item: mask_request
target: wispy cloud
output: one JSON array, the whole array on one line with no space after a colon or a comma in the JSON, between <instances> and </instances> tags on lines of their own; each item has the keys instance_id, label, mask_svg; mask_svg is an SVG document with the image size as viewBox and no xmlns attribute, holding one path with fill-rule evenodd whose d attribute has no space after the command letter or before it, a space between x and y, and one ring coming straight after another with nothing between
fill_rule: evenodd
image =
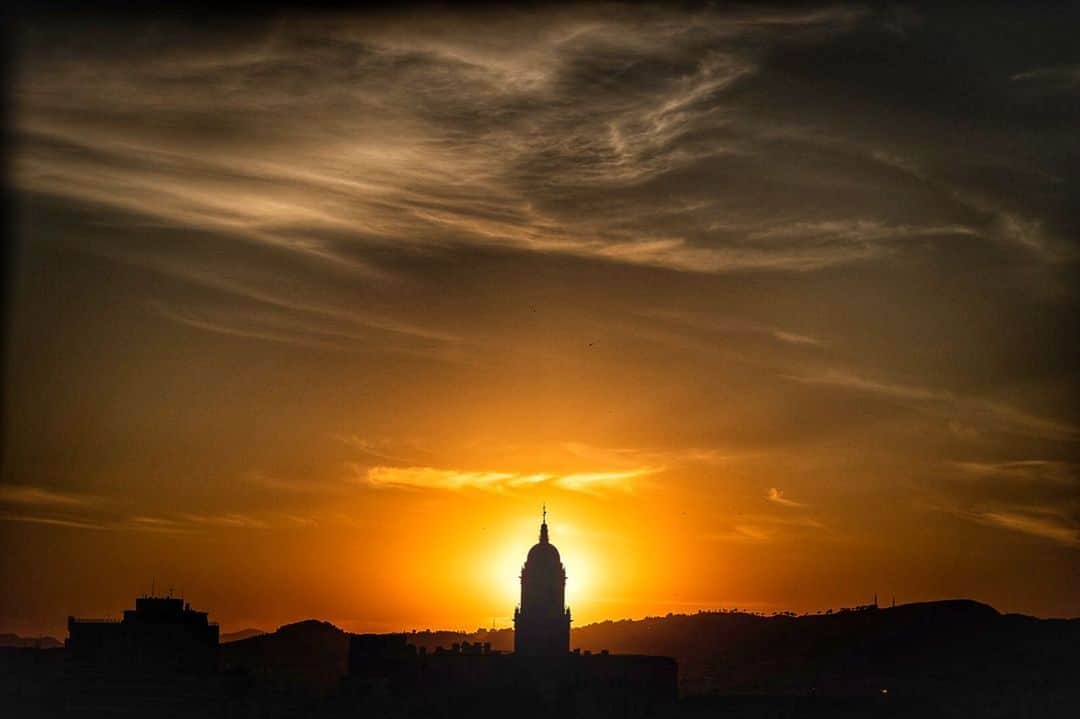
<instances>
[{"instance_id":1,"label":"wispy cloud","mask_svg":"<svg viewBox=\"0 0 1080 719\"><path fill-rule=\"evenodd\" d=\"M738 523L732 525L726 530L710 533L703 538L707 541L746 543L761 543L768 542L774 539L776 535L776 528L757 524Z\"/></svg>"},{"instance_id":2,"label":"wispy cloud","mask_svg":"<svg viewBox=\"0 0 1080 719\"><path fill-rule=\"evenodd\" d=\"M769 515L743 515L721 523L721 528L704 536L704 541L744 543L764 543L791 539L812 532L826 531L825 525L812 517L781 517Z\"/></svg>"},{"instance_id":3,"label":"wispy cloud","mask_svg":"<svg viewBox=\"0 0 1080 719\"><path fill-rule=\"evenodd\" d=\"M85 494L65 492L28 485L0 485L0 503L30 506L61 507L84 507L99 504L103 501L101 497Z\"/></svg>"},{"instance_id":4,"label":"wispy cloud","mask_svg":"<svg viewBox=\"0 0 1080 719\"><path fill-rule=\"evenodd\" d=\"M427 467L406 467L376 466L365 469L355 468L360 482L378 488L438 489L454 491L468 489L491 491L505 491L534 485L547 484L570 491L593 494L609 490L629 491L633 489L635 481L658 470L650 467L622 470L593 472L557 473L530 473L495 471L468 471Z\"/></svg>"},{"instance_id":5,"label":"wispy cloud","mask_svg":"<svg viewBox=\"0 0 1080 719\"><path fill-rule=\"evenodd\" d=\"M448 333L424 328L401 320L348 307L340 296L326 299L303 298L311 289L282 291L280 278L234 270L193 266L193 260L177 260L132 253L121 256L105 250L106 255L119 262L136 265L157 273L218 292L239 302L212 305L204 301L203 307L182 307L159 301L147 303L151 311L174 322L209 332L329 351L397 353L454 362L461 362L460 339Z\"/></svg>"},{"instance_id":6,"label":"wispy cloud","mask_svg":"<svg viewBox=\"0 0 1080 719\"><path fill-rule=\"evenodd\" d=\"M970 517L978 522L1046 539L1068 547L1080 547L1080 527L1075 516L1064 515L1057 507L1043 507L1017 506L973 512Z\"/></svg>"},{"instance_id":7,"label":"wispy cloud","mask_svg":"<svg viewBox=\"0 0 1080 719\"><path fill-rule=\"evenodd\" d=\"M141 515L132 517L116 525L117 529L153 531L172 533L192 533L211 529L264 530L309 527L317 525L316 518L287 513L275 512L245 513L241 512L201 513L182 512L168 515Z\"/></svg>"},{"instance_id":8,"label":"wispy cloud","mask_svg":"<svg viewBox=\"0 0 1080 719\"><path fill-rule=\"evenodd\" d=\"M595 463L626 469L639 468L646 465L656 472L662 471L670 466L686 464L718 464L736 461L757 455L753 452L736 450L730 447L676 446L607 447L593 445L581 442L564 442L560 448L573 457L580 458Z\"/></svg>"},{"instance_id":9,"label":"wispy cloud","mask_svg":"<svg viewBox=\"0 0 1080 719\"><path fill-rule=\"evenodd\" d=\"M362 475L362 480L373 487L396 487L401 488L458 490L467 488L476 489L499 489L515 484L526 484L549 479L548 475L522 475L506 472L490 472L464 471L426 467L399 467L377 466L366 469Z\"/></svg>"},{"instance_id":10,"label":"wispy cloud","mask_svg":"<svg viewBox=\"0 0 1080 719\"><path fill-rule=\"evenodd\" d=\"M98 523L93 521L60 517L35 515L9 512L0 512L0 520L18 522L48 525L61 527L94 530L103 530L110 529L109 525Z\"/></svg>"},{"instance_id":11,"label":"wispy cloud","mask_svg":"<svg viewBox=\"0 0 1080 719\"><path fill-rule=\"evenodd\" d=\"M831 369L816 375L788 375L784 378L802 383L836 387L901 399L914 400L941 400L949 398L947 393L916 386L885 382L867 378L844 370Z\"/></svg>"},{"instance_id":12,"label":"wispy cloud","mask_svg":"<svg viewBox=\"0 0 1080 719\"><path fill-rule=\"evenodd\" d=\"M186 533L190 531L190 526L179 520L160 517L137 515L127 520L126 524L129 529L145 531L168 533Z\"/></svg>"},{"instance_id":13,"label":"wispy cloud","mask_svg":"<svg viewBox=\"0 0 1080 719\"><path fill-rule=\"evenodd\" d=\"M414 445L403 448L397 448L402 443L381 439L372 439L351 435L335 435L335 438L351 448L358 450L365 455L400 465L409 463L403 456L405 452L428 454Z\"/></svg>"},{"instance_id":14,"label":"wispy cloud","mask_svg":"<svg viewBox=\"0 0 1080 719\"><path fill-rule=\"evenodd\" d=\"M238 322L225 319L211 319L189 311L158 306L156 311L163 317L187 326L213 333L240 338L255 339L307 348L323 350L358 351L360 347L351 347L346 344L304 335L302 332L283 332L265 328L241 318Z\"/></svg>"},{"instance_id":15,"label":"wispy cloud","mask_svg":"<svg viewBox=\"0 0 1080 719\"><path fill-rule=\"evenodd\" d=\"M975 425L994 431L1061 441L1074 441L1080 437L1080 428L1066 422L1039 416L1000 401L978 397L965 397L946 390L872 379L845 370L829 369L816 374L796 375L782 375L787 379L804 384L824 386L876 395L900 401L935 413L948 423L955 424L958 417L967 425Z\"/></svg>"},{"instance_id":16,"label":"wispy cloud","mask_svg":"<svg viewBox=\"0 0 1080 719\"><path fill-rule=\"evenodd\" d=\"M744 334L764 336L780 342L793 345L804 345L822 348L826 346L825 342L815 337L774 326L749 321L745 319L725 316L717 313L695 313L667 310L651 310L641 314L669 324L708 333L735 335Z\"/></svg>"},{"instance_id":17,"label":"wispy cloud","mask_svg":"<svg viewBox=\"0 0 1080 719\"><path fill-rule=\"evenodd\" d=\"M778 488L772 487L767 492L766 497L769 501L786 507L805 507L805 504L786 497L784 491Z\"/></svg>"},{"instance_id":18,"label":"wispy cloud","mask_svg":"<svg viewBox=\"0 0 1080 719\"><path fill-rule=\"evenodd\" d=\"M809 336L786 331L777 329L773 329L769 331L773 337L783 342L791 344L811 345L820 347L825 344L821 341Z\"/></svg>"},{"instance_id":19,"label":"wispy cloud","mask_svg":"<svg viewBox=\"0 0 1080 719\"><path fill-rule=\"evenodd\" d=\"M163 515L136 514L128 516L115 514L94 514L72 511L82 507L65 505L61 508L43 505L41 509L61 509L69 511L55 511L48 513L0 512L0 521L10 521L79 529L123 532L127 531L178 534L187 534L214 529L261 530L315 526L316 519L285 513L266 513L254 514L235 512L200 514L196 513L179 513Z\"/></svg>"},{"instance_id":20,"label":"wispy cloud","mask_svg":"<svg viewBox=\"0 0 1080 719\"><path fill-rule=\"evenodd\" d=\"M950 463L968 477L1016 481L1026 483L1048 483L1058 485L1076 484L1080 476L1076 464L1070 462L1054 460L1030 460L1001 461L997 462L958 461Z\"/></svg>"},{"instance_id":21,"label":"wispy cloud","mask_svg":"<svg viewBox=\"0 0 1080 719\"><path fill-rule=\"evenodd\" d=\"M319 481L311 479L287 478L268 475L261 472L256 472L243 477L242 481L252 486L272 491L293 494L319 494L339 492L344 489L342 483Z\"/></svg>"},{"instance_id":22,"label":"wispy cloud","mask_svg":"<svg viewBox=\"0 0 1080 719\"><path fill-rule=\"evenodd\" d=\"M1033 83L1048 91L1066 91L1080 89L1080 65L1060 65L1036 68L1012 74L1009 79L1015 82Z\"/></svg>"},{"instance_id":23,"label":"wispy cloud","mask_svg":"<svg viewBox=\"0 0 1080 719\"><path fill-rule=\"evenodd\" d=\"M652 8L636 19L595 7L580 13L496 14L487 21L499 29L481 43L471 31L458 38L416 23L405 33L393 24L342 21L338 27L298 17L291 27L214 51L162 47L163 56L135 67L109 57L20 64L23 107L16 125L25 142L15 164L16 183L23 189L106 207L159 223L210 232L289 253L363 276L380 272L372 257L388 247L476 245L570 255L699 274L746 271L804 272L886 256L898 240L974 232L963 225L902 223L876 217L772 220L711 195L683 188L692 199L680 212L639 192L645 184L697 172L701 161L751 163L767 148L731 92L758 76L764 46L798 37L821 39L851 31L863 14L849 9L761 14L736 11L675 14ZM218 145L195 134L171 136L144 116L174 116L181 124L224 114L261 131L259 144ZM305 74L314 85L301 98L274 81L251 82L253 74L265 79ZM574 212L575 197L589 194L604 198L590 213ZM95 110L109 121L79 121L71 110ZM610 69L636 67L633 83Z\"/></svg>"},{"instance_id":24,"label":"wispy cloud","mask_svg":"<svg viewBox=\"0 0 1080 719\"><path fill-rule=\"evenodd\" d=\"M637 469L601 472L586 472L566 474L555 477L553 481L556 486L569 490L592 494L598 494L607 490L629 491L635 487L635 481L643 477L656 473L660 469L649 467L642 467Z\"/></svg>"},{"instance_id":25,"label":"wispy cloud","mask_svg":"<svg viewBox=\"0 0 1080 719\"><path fill-rule=\"evenodd\" d=\"M240 513L226 513L222 514L184 514L178 515L179 519L194 525L247 529L269 529L272 525L269 520Z\"/></svg>"}]
</instances>

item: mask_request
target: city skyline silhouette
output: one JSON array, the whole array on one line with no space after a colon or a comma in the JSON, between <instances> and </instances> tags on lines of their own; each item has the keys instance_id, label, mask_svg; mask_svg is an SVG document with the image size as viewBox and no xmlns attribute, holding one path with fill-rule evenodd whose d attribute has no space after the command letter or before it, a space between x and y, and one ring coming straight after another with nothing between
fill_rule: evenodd
<instances>
[{"instance_id":1,"label":"city skyline silhouette","mask_svg":"<svg viewBox=\"0 0 1080 719\"><path fill-rule=\"evenodd\" d=\"M699 711L721 711L741 717L769 717L796 704L801 717L834 716L837 711L855 711L861 716L949 716L961 707L970 712L1035 710L1046 716L1067 716L1078 703L1067 682L1080 620L1042 620L1007 614L968 599L881 606L875 593L872 603L813 615L777 613L767 616L731 610L603 622L573 629L565 600L566 572L550 535L545 504L536 544L528 551L519 577L521 593L512 628L456 632L347 633L330 623L313 619L284 625L272 632L250 631L224 636L210 616L179 597L144 594L119 619L67 617L68 634L62 645L19 644L0 636L0 663L6 668L0 686L0 707L22 716L137 716L162 712L175 716L343 716L359 712L380 716L445 714L449 716L502 716L512 706L522 716L545 716L554 711L581 717L695 716Z\"/></svg>"},{"instance_id":2,"label":"city skyline silhouette","mask_svg":"<svg viewBox=\"0 0 1080 719\"><path fill-rule=\"evenodd\" d=\"M1079 705L1067 682L1080 607L1080 298L1080 69L1075 52L1080 6L811 3L299 3L223 4L19 1L7 16L5 280L0 298L0 688L42 715L152 714L293 717L504 715L731 716L985 715L1058 716Z\"/></svg>"}]
</instances>

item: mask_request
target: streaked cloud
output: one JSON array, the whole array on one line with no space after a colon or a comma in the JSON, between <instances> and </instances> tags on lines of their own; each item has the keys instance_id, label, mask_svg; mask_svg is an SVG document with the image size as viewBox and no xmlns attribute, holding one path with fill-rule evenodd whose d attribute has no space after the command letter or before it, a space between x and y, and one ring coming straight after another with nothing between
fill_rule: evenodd
<instances>
[{"instance_id":1,"label":"streaked cloud","mask_svg":"<svg viewBox=\"0 0 1080 719\"><path fill-rule=\"evenodd\" d=\"M679 326L707 333L734 335L762 335L787 344L820 347L826 346L825 342L817 338L778 327L765 325L734 317L729 317L716 313L691 313L675 311L651 310L642 314L647 317L654 318L675 326Z\"/></svg>"},{"instance_id":2,"label":"streaked cloud","mask_svg":"<svg viewBox=\"0 0 1080 719\"><path fill-rule=\"evenodd\" d=\"M572 456L602 464L633 468L645 465L658 472L670 465L676 465L686 463L721 463L744 458L748 453L734 451L729 448L709 447L602 447L580 442L565 442L560 448Z\"/></svg>"},{"instance_id":3,"label":"streaked cloud","mask_svg":"<svg viewBox=\"0 0 1080 719\"><path fill-rule=\"evenodd\" d=\"M826 530L825 525L816 519L809 517L780 517L769 515L745 515L719 524L723 525L720 530L708 533L702 538L706 541L742 543L766 543L793 539L805 535L809 532L816 533Z\"/></svg>"},{"instance_id":4,"label":"streaked cloud","mask_svg":"<svg viewBox=\"0 0 1080 719\"><path fill-rule=\"evenodd\" d=\"M823 342L812 337L782 330L777 329L773 329L769 331L772 336L781 341L793 344L798 344L819 346L823 346Z\"/></svg>"},{"instance_id":5,"label":"streaked cloud","mask_svg":"<svg viewBox=\"0 0 1080 719\"><path fill-rule=\"evenodd\" d=\"M186 534L213 529L260 530L306 527L313 526L317 523L314 518L278 512L256 514L234 513L205 514L183 513L164 515L151 515L95 514L74 512L43 514L33 514L22 512L0 512L0 521L31 523L60 527L101 531L124 531Z\"/></svg>"},{"instance_id":6,"label":"streaked cloud","mask_svg":"<svg viewBox=\"0 0 1080 719\"><path fill-rule=\"evenodd\" d=\"M804 503L793 500L785 496L784 490L773 487L766 492L766 499L773 503L788 507L797 508L806 506Z\"/></svg>"},{"instance_id":7,"label":"streaked cloud","mask_svg":"<svg viewBox=\"0 0 1080 719\"><path fill-rule=\"evenodd\" d=\"M408 464L409 462L402 457L404 453L422 454L426 455L430 453L417 447L415 443L408 443L396 442L385 439L372 439L351 435L338 435L334 437L350 448L358 450L363 454L369 457L398 464ZM406 444L405 448L400 446Z\"/></svg>"},{"instance_id":8,"label":"streaked cloud","mask_svg":"<svg viewBox=\"0 0 1080 719\"><path fill-rule=\"evenodd\" d=\"M262 472L253 472L243 477L242 481L246 484L273 492L302 495L309 494L320 494L340 492L344 489L341 483L320 481L310 479L288 478L268 475Z\"/></svg>"},{"instance_id":9,"label":"streaked cloud","mask_svg":"<svg viewBox=\"0 0 1080 719\"><path fill-rule=\"evenodd\" d=\"M0 485L0 503L30 506L61 507L84 507L98 504L102 502L102 498L93 495L65 492L39 487L24 485Z\"/></svg>"},{"instance_id":10,"label":"streaked cloud","mask_svg":"<svg viewBox=\"0 0 1080 719\"><path fill-rule=\"evenodd\" d=\"M316 518L275 511L266 511L258 513L230 512L201 514L185 512L158 516L136 515L117 524L116 529L151 531L170 533L192 533L211 529L242 530L263 530L310 527L318 523Z\"/></svg>"},{"instance_id":11,"label":"streaked cloud","mask_svg":"<svg viewBox=\"0 0 1080 719\"><path fill-rule=\"evenodd\" d=\"M490 491L504 491L535 485L546 484L570 491L595 494L610 490L628 491L634 488L635 481L659 470L648 467L625 470L592 472L556 473L532 473L452 470L429 467L406 467L374 466L360 471L360 481L370 486L378 488L398 488L452 490L474 489Z\"/></svg>"},{"instance_id":12,"label":"streaked cloud","mask_svg":"<svg viewBox=\"0 0 1080 719\"><path fill-rule=\"evenodd\" d=\"M1069 547L1080 547L1080 523L1075 515L1070 517L1062 514L1058 508L1032 507L1020 506L989 510L973 513L972 519L981 523L1014 531L1048 540Z\"/></svg>"},{"instance_id":13,"label":"streaked cloud","mask_svg":"<svg viewBox=\"0 0 1080 719\"><path fill-rule=\"evenodd\" d=\"M1074 441L1080 437L1080 427L1058 420L1039 416L1001 401L979 397L964 397L947 390L930 388L871 379L845 370L830 369L815 375L785 375L786 379L809 385L818 385L865 393L911 403L948 419L950 426L960 416L961 424L978 426L995 431L1063 441Z\"/></svg>"},{"instance_id":14,"label":"streaked cloud","mask_svg":"<svg viewBox=\"0 0 1080 719\"><path fill-rule=\"evenodd\" d=\"M222 514L184 514L178 515L179 519L194 525L249 529L269 529L272 525L268 520L241 513L226 513Z\"/></svg>"},{"instance_id":15,"label":"streaked cloud","mask_svg":"<svg viewBox=\"0 0 1080 719\"><path fill-rule=\"evenodd\" d=\"M568 490L594 494L598 494L608 490L616 490L627 491L635 488L635 481L643 477L656 473L660 469L649 467L627 470L599 472L580 472L558 476L553 480L556 486Z\"/></svg>"},{"instance_id":16,"label":"streaked cloud","mask_svg":"<svg viewBox=\"0 0 1080 719\"><path fill-rule=\"evenodd\" d=\"M974 478L1015 481L1034 484L1045 483L1068 486L1077 484L1080 474L1075 463L1055 460L1041 460L1030 459L996 462L956 461L951 464L968 476Z\"/></svg>"},{"instance_id":17,"label":"streaked cloud","mask_svg":"<svg viewBox=\"0 0 1080 719\"><path fill-rule=\"evenodd\" d=\"M190 527L185 523L177 519L172 519L161 517L139 515L130 518L127 522L127 526L132 529L152 532L173 533L185 533L190 531Z\"/></svg>"},{"instance_id":18,"label":"streaked cloud","mask_svg":"<svg viewBox=\"0 0 1080 719\"><path fill-rule=\"evenodd\" d=\"M36 524L59 527L93 530L103 530L110 528L106 525L87 520L83 520L60 517L46 516L9 512L0 512L0 521L6 521Z\"/></svg>"},{"instance_id":19,"label":"streaked cloud","mask_svg":"<svg viewBox=\"0 0 1080 719\"><path fill-rule=\"evenodd\" d=\"M683 179L717 167L721 174L770 163L777 138L818 143L815 133L791 127L755 129L754 109L744 106L745 88L757 85L769 51L788 42L822 41L857 30L866 13L854 10L670 13L654 7L634 16L599 6L576 13L547 11L540 20L530 13L500 12L486 18L494 34L482 42L469 32L458 38L420 23L405 30L395 24L295 18L290 27L252 28L253 37L211 51L187 48L179 39L156 59L132 67L99 48L97 56L22 66L16 128L24 142L14 165L19 188L101 206L152 221L221 235L286 252L362 276L380 273L374 257L389 247L475 245L568 255L696 273L756 271L802 272L888 257L899 244L925 238L982 237L990 230L957 222L910 222L869 215L804 217L793 206L766 214L745 206L739 185L727 186L728 198L698 191ZM174 117L183 127L226 114L261 138L258 142L223 143L189 132L166 133L152 117ZM650 199L649 184L669 181L681 197L676 205ZM599 201L589 213L575 212L578 195ZM297 76L307 77L303 94L289 84ZM841 202L821 210L840 213Z\"/></svg>"},{"instance_id":20,"label":"streaked cloud","mask_svg":"<svg viewBox=\"0 0 1080 719\"><path fill-rule=\"evenodd\" d=\"M1034 83L1045 89L1063 91L1080 89L1080 65L1060 65L1036 68L1012 74L1010 78L1013 82L1028 83Z\"/></svg>"},{"instance_id":21,"label":"streaked cloud","mask_svg":"<svg viewBox=\"0 0 1080 719\"><path fill-rule=\"evenodd\" d=\"M908 400L943 400L949 396L945 393L921 387L885 382L866 378L853 373L841 370L828 370L820 374L811 376L789 376L785 378L798 382L835 387Z\"/></svg>"}]
</instances>

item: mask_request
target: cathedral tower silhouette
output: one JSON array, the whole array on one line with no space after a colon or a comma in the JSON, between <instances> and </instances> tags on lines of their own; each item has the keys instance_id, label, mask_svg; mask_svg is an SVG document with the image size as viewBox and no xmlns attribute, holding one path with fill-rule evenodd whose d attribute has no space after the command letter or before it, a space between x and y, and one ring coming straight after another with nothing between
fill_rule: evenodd
<instances>
[{"instance_id":1,"label":"cathedral tower silhouette","mask_svg":"<svg viewBox=\"0 0 1080 719\"><path fill-rule=\"evenodd\" d=\"M521 602L514 615L515 634L514 647L516 654L530 656L557 656L569 653L571 616L569 608L565 606L565 591L566 575L558 550L549 541L545 507L540 531L539 542L529 550L521 575Z\"/></svg>"}]
</instances>

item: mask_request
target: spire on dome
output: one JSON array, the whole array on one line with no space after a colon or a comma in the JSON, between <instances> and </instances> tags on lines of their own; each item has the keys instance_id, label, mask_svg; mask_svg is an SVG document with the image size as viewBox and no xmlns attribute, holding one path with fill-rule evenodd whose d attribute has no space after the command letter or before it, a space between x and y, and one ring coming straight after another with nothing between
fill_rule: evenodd
<instances>
[{"instance_id":1,"label":"spire on dome","mask_svg":"<svg viewBox=\"0 0 1080 719\"><path fill-rule=\"evenodd\" d=\"M544 504L542 508L542 522L540 530L540 535L539 539L540 543L546 544L549 542L548 529L546 522L546 504Z\"/></svg>"}]
</instances>

